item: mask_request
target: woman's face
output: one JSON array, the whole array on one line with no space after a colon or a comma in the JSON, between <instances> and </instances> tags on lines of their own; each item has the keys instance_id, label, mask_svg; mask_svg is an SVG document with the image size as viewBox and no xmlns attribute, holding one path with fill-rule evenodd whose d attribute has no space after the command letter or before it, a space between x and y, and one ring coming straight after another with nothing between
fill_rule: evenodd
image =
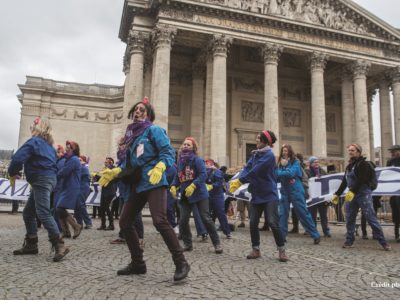
<instances>
[{"instance_id":1,"label":"woman's face","mask_svg":"<svg viewBox=\"0 0 400 300\"><path fill-rule=\"evenodd\" d=\"M57 157L60 158L64 155L64 150L60 149L58 149L57 152Z\"/></svg>"},{"instance_id":2,"label":"woman's face","mask_svg":"<svg viewBox=\"0 0 400 300\"><path fill-rule=\"evenodd\" d=\"M140 103L135 107L135 109L133 113L133 121L136 122L140 122L146 120L147 118L148 117L146 108L144 104Z\"/></svg>"},{"instance_id":3,"label":"woman's face","mask_svg":"<svg viewBox=\"0 0 400 300\"><path fill-rule=\"evenodd\" d=\"M285 147L283 147L282 150L282 157L286 159L288 158L289 152L287 148Z\"/></svg>"},{"instance_id":4,"label":"woman's face","mask_svg":"<svg viewBox=\"0 0 400 300\"><path fill-rule=\"evenodd\" d=\"M190 140L186 140L183 142L182 149L183 150L193 150L193 142Z\"/></svg>"},{"instance_id":5,"label":"woman's face","mask_svg":"<svg viewBox=\"0 0 400 300\"><path fill-rule=\"evenodd\" d=\"M66 148L66 153L69 155L73 153L73 149L71 147L69 143L65 145L67 146L66 147L65 150Z\"/></svg>"},{"instance_id":6,"label":"woman's face","mask_svg":"<svg viewBox=\"0 0 400 300\"><path fill-rule=\"evenodd\" d=\"M257 135L256 140L256 147L257 149L261 149L265 147L266 147L266 143L262 142L261 139L260 135Z\"/></svg>"}]
</instances>

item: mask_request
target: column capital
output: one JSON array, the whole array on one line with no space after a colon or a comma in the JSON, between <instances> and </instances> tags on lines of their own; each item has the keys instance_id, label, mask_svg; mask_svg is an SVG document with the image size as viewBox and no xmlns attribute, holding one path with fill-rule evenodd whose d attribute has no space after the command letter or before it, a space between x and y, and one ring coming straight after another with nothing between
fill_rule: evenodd
<instances>
[{"instance_id":1,"label":"column capital","mask_svg":"<svg viewBox=\"0 0 400 300\"><path fill-rule=\"evenodd\" d=\"M270 43L266 43L261 47L261 51L264 59L264 64L276 64L277 66L281 53L282 53L284 48L282 45Z\"/></svg>"},{"instance_id":2,"label":"column capital","mask_svg":"<svg viewBox=\"0 0 400 300\"><path fill-rule=\"evenodd\" d=\"M330 57L326 54L321 52L313 52L309 57L311 71L318 70L324 70L326 66L327 61L329 58Z\"/></svg>"},{"instance_id":3,"label":"column capital","mask_svg":"<svg viewBox=\"0 0 400 300\"><path fill-rule=\"evenodd\" d=\"M156 48L170 48L172 45L175 36L177 32L177 31L176 27L164 24L157 24L153 30L151 34L152 36L153 47Z\"/></svg>"},{"instance_id":4,"label":"column capital","mask_svg":"<svg viewBox=\"0 0 400 300\"><path fill-rule=\"evenodd\" d=\"M400 66L397 66L387 71L387 74L390 79L392 84L396 83L400 83Z\"/></svg>"},{"instance_id":5,"label":"column capital","mask_svg":"<svg viewBox=\"0 0 400 300\"><path fill-rule=\"evenodd\" d=\"M142 53L144 52L145 44L148 40L149 38L149 33L141 31L135 30L131 30L129 31L128 40L128 46L130 54L137 53Z\"/></svg>"},{"instance_id":6,"label":"column capital","mask_svg":"<svg viewBox=\"0 0 400 300\"><path fill-rule=\"evenodd\" d=\"M232 44L232 38L226 36L222 34L214 34L213 37L211 41L210 48L213 55L214 56L222 56L226 57L231 44Z\"/></svg>"},{"instance_id":7,"label":"column capital","mask_svg":"<svg viewBox=\"0 0 400 300\"><path fill-rule=\"evenodd\" d=\"M353 78L355 79L361 77L366 77L368 73L371 66L371 63L365 60L357 60L351 64L351 69L353 73Z\"/></svg>"}]
</instances>

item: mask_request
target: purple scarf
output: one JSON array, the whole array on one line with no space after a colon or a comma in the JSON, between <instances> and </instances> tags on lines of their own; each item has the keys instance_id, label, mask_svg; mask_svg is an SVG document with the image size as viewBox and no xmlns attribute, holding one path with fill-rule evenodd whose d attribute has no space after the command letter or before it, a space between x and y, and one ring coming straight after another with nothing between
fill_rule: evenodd
<instances>
[{"instance_id":1,"label":"purple scarf","mask_svg":"<svg viewBox=\"0 0 400 300\"><path fill-rule=\"evenodd\" d=\"M320 171L319 167L310 167L314 173L316 177L320 177Z\"/></svg>"},{"instance_id":2,"label":"purple scarf","mask_svg":"<svg viewBox=\"0 0 400 300\"><path fill-rule=\"evenodd\" d=\"M194 150L187 150L185 149L181 151L179 158L179 163L186 164L193 159L196 155L193 151Z\"/></svg>"},{"instance_id":3,"label":"purple scarf","mask_svg":"<svg viewBox=\"0 0 400 300\"><path fill-rule=\"evenodd\" d=\"M129 148L129 147L136 139L139 136L149 127L154 124L152 122L147 119L145 121L141 121L132 123L127 127L125 135L122 142L125 146L125 148L117 151L117 157L119 161L120 162L124 161L126 157L126 152Z\"/></svg>"}]
</instances>

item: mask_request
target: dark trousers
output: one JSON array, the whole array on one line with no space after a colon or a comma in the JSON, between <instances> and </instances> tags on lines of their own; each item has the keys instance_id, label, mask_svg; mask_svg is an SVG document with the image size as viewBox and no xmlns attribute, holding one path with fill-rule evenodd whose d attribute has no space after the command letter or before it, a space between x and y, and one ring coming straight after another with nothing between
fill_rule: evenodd
<instances>
[{"instance_id":1,"label":"dark trousers","mask_svg":"<svg viewBox=\"0 0 400 300\"><path fill-rule=\"evenodd\" d=\"M111 214L110 205L111 202L114 196L113 195L107 196L108 195L103 196L102 194L101 198L100 203L99 215L101 219L101 227L106 227L106 215L107 215L109 222L110 225L113 224L113 215Z\"/></svg>"},{"instance_id":2,"label":"dark trousers","mask_svg":"<svg viewBox=\"0 0 400 300\"><path fill-rule=\"evenodd\" d=\"M390 204L392 212L392 220L394 224L394 228L395 238L398 239L399 237L400 218L400 197L398 196L394 196L390 198Z\"/></svg>"},{"instance_id":3,"label":"dark trousers","mask_svg":"<svg viewBox=\"0 0 400 300\"><path fill-rule=\"evenodd\" d=\"M17 213L19 208L19 201L12 201L12 213Z\"/></svg>"},{"instance_id":4,"label":"dark trousers","mask_svg":"<svg viewBox=\"0 0 400 300\"><path fill-rule=\"evenodd\" d=\"M254 248L259 248L260 244L260 235L258 226L260 218L263 212L266 213L266 217L268 221L268 224L274 236L275 242L278 247L284 247L284 239L279 224L279 215L278 211L279 201L270 201L270 202L259 204L250 203L249 211L250 215L250 230L252 246Z\"/></svg>"},{"instance_id":5,"label":"dark trousers","mask_svg":"<svg viewBox=\"0 0 400 300\"><path fill-rule=\"evenodd\" d=\"M148 203L150 212L152 218L153 224L162 237L169 250L172 255L173 260L176 265L186 261L186 260L183 254L183 250L179 243L178 239L172 227L169 223L166 216L167 206L167 192L165 187L160 187L137 194L133 189L129 196L129 200L124 206L124 208L120 218L119 224L124 236L130 252L132 261L135 264L143 264L143 250L140 246L139 241L139 237L135 227L134 221L142 210L145 204Z\"/></svg>"},{"instance_id":6,"label":"dark trousers","mask_svg":"<svg viewBox=\"0 0 400 300\"><path fill-rule=\"evenodd\" d=\"M119 202L120 202L119 198L118 198L114 199L114 200L111 205L111 215L116 219L118 219L119 215L119 204L120 206Z\"/></svg>"},{"instance_id":7,"label":"dark trousers","mask_svg":"<svg viewBox=\"0 0 400 300\"><path fill-rule=\"evenodd\" d=\"M124 223L123 228L132 227L137 232L139 240L144 238L144 229L142 217L142 212L140 211L134 219L133 219L131 215L133 203L135 201L134 198L129 198L127 202L126 202L121 205L122 207L120 217L120 222L119 220L120 226L119 237L123 239L125 239L125 238L122 227L121 226L121 222Z\"/></svg>"},{"instance_id":8,"label":"dark trousers","mask_svg":"<svg viewBox=\"0 0 400 300\"><path fill-rule=\"evenodd\" d=\"M294 208L291 209L292 223L293 227L292 230L294 231L298 231L299 225L299 220L295 212Z\"/></svg>"},{"instance_id":9,"label":"dark trousers","mask_svg":"<svg viewBox=\"0 0 400 300\"><path fill-rule=\"evenodd\" d=\"M307 209L310 211L311 215L316 227L317 227L317 213L319 213L320 217L321 225L323 232L326 235L330 234L330 229L328 223L328 218L327 216L328 208L327 204L324 202L312 206Z\"/></svg>"}]
</instances>

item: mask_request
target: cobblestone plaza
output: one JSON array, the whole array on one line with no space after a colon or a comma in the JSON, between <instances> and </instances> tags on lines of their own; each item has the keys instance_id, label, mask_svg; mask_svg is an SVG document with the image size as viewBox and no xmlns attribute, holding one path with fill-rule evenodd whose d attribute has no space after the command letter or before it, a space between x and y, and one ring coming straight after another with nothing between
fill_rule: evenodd
<instances>
[{"instance_id":1,"label":"cobblestone plaza","mask_svg":"<svg viewBox=\"0 0 400 300\"><path fill-rule=\"evenodd\" d=\"M397 299L400 292L400 245L393 242L393 227L384 227L385 233L394 250L385 253L376 241L357 239L353 249L341 249L345 230L344 226L332 226L333 238L323 238L320 245L314 245L311 238L302 234L289 235L287 250L290 261L282 264L278 260L271 232L261 232L261 243L262 259L248 260L244 257L250 250L250 236L248 226L234 231L232 240L222 239L224 250L223 255L215 255L211 242L195 242L193 251L186 254L192 270L184 282L174 283L172 278L175 269L168 251L160 236L155 230L149 217L144 217L145 233L145 258L148 270L146 275L120 277L115 274L117 270L129 263L129 255L126 245L112 245L108 242L117 237L117 231L109 231L85 230L77 240L66 240L71 252L62 261L54 264L45 232L42 228L39 232L39 255L14 257L11 251L21 246L25 232L21 214L12 216L2 213L0 217L0 299ZM95 219L94 228L99 224Z\"/></svg>"}]
</instances>

